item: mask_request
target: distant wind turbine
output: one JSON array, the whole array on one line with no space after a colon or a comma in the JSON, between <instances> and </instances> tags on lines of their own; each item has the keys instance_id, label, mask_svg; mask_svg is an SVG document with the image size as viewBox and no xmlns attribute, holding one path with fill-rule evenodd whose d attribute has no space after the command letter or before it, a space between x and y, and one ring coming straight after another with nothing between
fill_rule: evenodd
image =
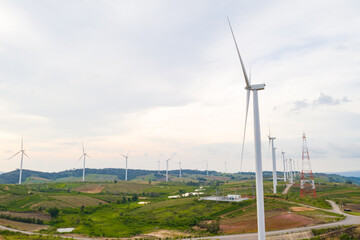
<instances>
[{"instance_id":1,"label":"distant wind turbine","mask_svg":"<svg viewBox=\"0 0 360 240\"><path fill-rule=\"evenodd\" d=\"M255 148L256 170L256 190L257 212L258 240L265 240L265 220L264 205L263 182L262 163L261 146L261 142L259 116L258 95L258 91L264 90L266 84L251 84L250 80L251 80L248 76L243 62L238 47L230 22L229 17L228 19L229 25L236 48L245 80L247 93L246 111L245 120L245 124L243 140L243 144L241 158L241 167L242 165L242 160L243 156L244 144L246 129L248 110L249 106L250 94L252 90L253 96L253 110L254 118L253 116L254 124L254 132Z\"/></svg>"},{"instance_id":2,"label":"distant wind turbine","mask_svg":"<svg viewBox=\"0 0 360 240\"><path fill-rule=\"evenodd\" d=\"M86 157L89 157L89 155L87 155L87 154L84 150L84 145L82 142L82 147L83 153L81 157L80 157L78 161L82 159L83 157L83 178L82 180L84 183L85 179L85 165Z\"/></svg>"},{"instance_id":3,"label":"distant wind turbine","mask_svg":"<svg viewBox=\"0 0 360 240\"><path fill-rule=\"evenodd\" d=\"M274 143L275 137L271 137L271 134L269 129L269 133L268 137L269 141L269 146L271 143L272 153L273 169L273 193L276 194L277 192L277 176L276 161L276 157Z\"/></svg>"},{"instance_id":4,"label":"distant wind turbine","mask_svg":"<svg viewBox=\"0 0 360 240\"><path fill-rule=\"evenodd\" d=\"M290 177L290 183L293 183L293 167L292 160L290 157L288 160L289 165L290 169L289 167Z\"/></svg>"},{"instance_id":5,"label":"distant wind turbine","mask_svg":"<svg viewBox=\"0 0 360 240\"><path fill-rule=\"evenodd\" d=\"M126 155L122 154L121 155L125 158L126 162L125 178L125 182L126 181L128 180L127 176L128 168L128 157L129 151Z\"/></svg>"},{"instance_id":6,"label":"distant wind turbine","mask_svg":"<svg viewBox=\"0 0 360 240\"><path fill-rule=\"evenodd\" d=\"M208 171L208 161L206 161L206 170L207 176L209 176Z\"/></svg>"},{"instance_id":7,"label":"distant wind turbine","mask_svg":"<svg viewBox=\"0 0 360 240\"><path fill-rule=\"evenodd\" d=\"M286 176L286 163L285 156L285 152L282 151L281 153L283 157L283 161L284 175L284 182L286 182L287 181Z\"/></svg>"},{"instance_id":8,"label":"distant wind turbine","mask_svg":"<svg viewBox=\"0 0 360 240\"><path fill-rule=\"evenodd\" d=\"M182 171L181 164L181 160L178 162L179 166L179 177L182 178Z\"/></svg>"},{"instance_id":9,"label":"distant wind turbine","mask_svg":"<svg viewBox=\"0 0 360 240\"><path fill-rule=\"evenodd\" d=\"M169 162L175 155L174 153L171 157L166 160L166 181L168 181L168 168Z\"/></svg>"},{"instance_id":10,"label":"distant wind turbine","mask_svg":"<svg viewBox=\"0 0 360 240\"><path fill-rule=\"evenodd\" d=\"M158 162L158 176L160 173L160 160L156 161Z\"/></svg>"},{"instance_id":11,"label":"distant wind turbine","mask_svg":"<svg viewBox=\"0 0 360 240\"><path fill-rule=\"evenodd\" d=\"M19 184L23 183L22 182L22 173L23 161L23 157L24 155L30 159L28 155L26 154L24 149L23 148L23 137L22 135L21 144L21 150L13 155L13 156L10 157L9 160L11 159L20 153L21 153L21 162L20 167L19 180Z\"/></svg>"}]
</instances>

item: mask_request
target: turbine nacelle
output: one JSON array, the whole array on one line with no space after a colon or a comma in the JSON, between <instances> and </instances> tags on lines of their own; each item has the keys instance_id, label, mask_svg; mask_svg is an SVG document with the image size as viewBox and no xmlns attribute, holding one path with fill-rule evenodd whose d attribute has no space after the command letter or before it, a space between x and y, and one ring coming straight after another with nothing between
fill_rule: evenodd
<instances>
[{"instance_id":1,"label":"turbine nacelle","mask_svg":"<svg viewBox=\"0 0 360 240\"><path fill-rule=\"evenodd\" d=\"M253 84L255 85L246 86L245 89L248 90L253 90L251 91L258 90L264 90L264 89L266 85L267 84Z\"/></svg>"}]
</instances>

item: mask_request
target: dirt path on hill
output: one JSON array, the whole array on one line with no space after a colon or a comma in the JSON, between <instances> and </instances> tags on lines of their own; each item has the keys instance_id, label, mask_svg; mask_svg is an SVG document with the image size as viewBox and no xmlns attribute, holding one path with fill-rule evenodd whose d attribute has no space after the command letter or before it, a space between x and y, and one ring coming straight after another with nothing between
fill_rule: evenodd
<instances>
[{"instance_id":1,"label":"dirt path on hill","mask_svg":"<svg viewBox=\"0 0 360 240\"><path fill-rule=\"evenodd\" d=\"M289 183L291 184L287 184L286 187L282 193L283 194L287 194L290 189L294 184L295 183Z\"/></svg>"}]
</instances>

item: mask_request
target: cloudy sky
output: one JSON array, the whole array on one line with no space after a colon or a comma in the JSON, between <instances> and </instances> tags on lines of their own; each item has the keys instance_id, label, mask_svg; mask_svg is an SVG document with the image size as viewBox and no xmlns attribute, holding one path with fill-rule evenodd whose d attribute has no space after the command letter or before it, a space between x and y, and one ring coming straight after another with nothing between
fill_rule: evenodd
<instances>
[{"instance_id":1,"label":"cloudy sky","mask_svg":"<svg viewBox=\"0 0 360 240\"><path fill-rule=\"evenodd\" d=\"M10 171L19 167L20 158L7 159L19 150L23 133L25 150L30 157L24 161L24 168L45 171L57 171L80 167L81 145L82 140L89 157L86 167L97 168L113 167L122 168L126 165L120 153L129 152L129 168L156 169L158 159L164 169L166 158L174 153L178 155L169 163L172 170L181 159L183 168L204 169L208 160L209 169L224 171L226 160L228 172L239 172L246 97L245 84L226 17L230 18L246 66L251 73L252 83L266 83L266 90L259 92L262 139L263 166L266 171L272 169L267 137L270 128L277 148L278 164L282 171L281 150L294 159L301 160L302 132L306 133L313 172L360 170L360 1L251 1L247 0L221 1L158 1L154 0L130 1L53 0L13 1L0 0L0 171ZM245 146L243 171L254 171L253 119L251 104Z\"/></svg>"}]
</instances>

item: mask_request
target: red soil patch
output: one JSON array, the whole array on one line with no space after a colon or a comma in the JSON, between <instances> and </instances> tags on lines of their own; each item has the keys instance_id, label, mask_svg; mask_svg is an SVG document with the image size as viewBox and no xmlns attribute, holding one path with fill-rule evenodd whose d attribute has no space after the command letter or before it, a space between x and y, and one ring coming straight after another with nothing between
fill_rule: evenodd
<instances>
[{"instance_id":1,"label":"red soil patch","mask_svg":"<svg viewBox=\"0 0 360 240\"><path fill-rule=\"evenodd\" d=\"M50 180L45 178L37 177L31 177L31 179L33 179L45 181L52 181Z\"/></svg>"},{"instance_id":2,"label":"red soil patch","mask_svg":"<svg viewBox=\"0 0 360 240\"><path fill-rule=\"evenodd\" d=\"M227 177L215 176L205 176L204 178L208 179L217 180L223 181L227 181L231 178Z\"/></svg>"},{"instance_id":3,"label":"red soil patch","mask_svg":"<svg viewBox=\"0 0 360 240\"><path fill-rule=\"evenodd\" d=\"M315 222L314 220L308 217L299 215L291 214L283 214L276 216L268 217L265 219L266 231L273 230L279 230L298 227L313 225ZM231 234L249 232L257 232L257 219L248 219L250 220L223 224L220 225L220 230L225 233Z\"/></svg>"},{"instance_id":4,"label":"red soil patch","mask_svg":"<svg viewBox=\"0 0 360 240\"><path fill-rule=\"evenodd\" d=\"M295 212L304 211L312 211L316 209L305 207L291 207L291 210Z\"/></svg>"},{"instance_id":5,"label":"red soil patch","mask_svg":"<svg viewBox=\"0 0 360 240\"><path fill-rule=\"evenodd\" d=\"M104 188L105 187L97 186L99 187L94 187L86 189L80 190L79 191L79 192L86 193L100 193Z\"/></svg>"},{"instance_id":6,"label":"red soil patch","mask_svg":"<svg viewBox=\"0 0 360 240\"><path fill-rule=\"evenodd\" d=\"M360 204L354 203L346 203L344 207L344 209L349 209L353 212L360 212Z\"/></svg>"}]
</instances>

